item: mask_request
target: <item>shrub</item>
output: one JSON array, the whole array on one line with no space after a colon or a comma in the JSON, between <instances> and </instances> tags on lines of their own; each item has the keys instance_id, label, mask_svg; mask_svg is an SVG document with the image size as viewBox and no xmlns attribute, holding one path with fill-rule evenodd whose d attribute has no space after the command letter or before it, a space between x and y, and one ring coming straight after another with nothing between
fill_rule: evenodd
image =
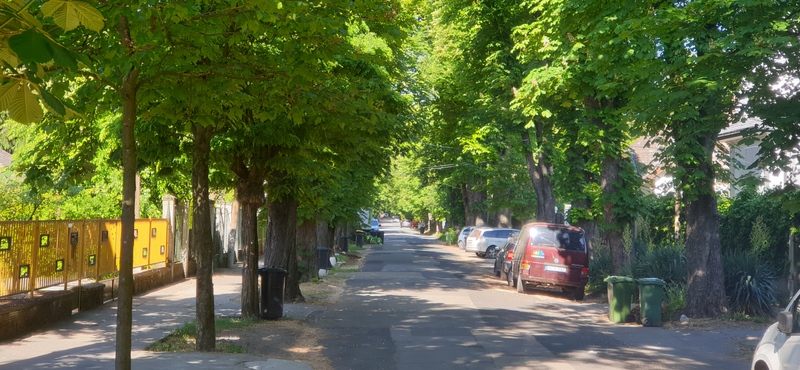
<instances>
[{"instance_id":1,"label":"shrub","mask_svg":"<svg viewBox=\"0 0 800 370\"><path fill-rule=\"evenodd\" d=\"M723 252L748 250L754 247L751 240L755 225L760 217L763 229L757 233L761 235L767 234L768 238L763 236L759 237L761 244L765 238L769 242L769 246L758 245L762 259L781 269L780 273L785 273L788 268L786 254L786 244L792 221L792 214L780 206L784 198L769 193L765 194L758 194L753 188L746 188L730 201L730 205L720 220L720 234Z\"/></svg>"},{"instance_id":2,"label":"shrub","mask_svg":"<svg viewBox=\"0 0 800 370\"><path fill-rule=\"evenodd\" d=\"M677 284L685 283L687 276L685 253L685 246L681 243L675 243L639 249L637 252L637 260L634 269L634 276L638 278L658 278L663 280L668 283Z\"/></svg>"},{"instance_id":3,"label":"shrub","mask_svg":"<svg viewBox=\"0 0 800 370\"><path fill-rule=\"evenodd\" d=\"M664 293L664 304L663 308L664 312L664 316L666 320L672 319L675 314L682 311L686 305L686 285L683 283L673 283L666 285Z\"/></svg>"},{"instance_id":4,"label":"shrub","mask_svg":"<svg viewBox=\"0 0 800 370\"><path fill-rule=\"evenodd\" d=\"M757 254L762 255L768 250L771 244L771 240L770 231L767 226L763 221L763 215L759 215L753 223L750 238L751 245L753 249Z\"/></svg>"},{"instance_id":5,"label":"shrub","mask_svg":"<svg viewBox=\"0 0 800 370\"><path fill-rule=\"evenodd\" d=\"M590 261L589 272L589 279L586 288L586 292L593 293L605 292L607 288L607 284L603 280L612 273L612 262L610 253L602 251L595 251L594 258Z\"/></svg>"},{"instance_id":6,"label":"shrub","mask_svg":"<svg viewBox=\"0 0 800 370\"><path fill-rule=\"evenodd\" d=\"M772 314L772 307L777 301L775 281L776 276L774 267L764 261L753 251L729 251L723 254L723 265L725 274L725 290L728 297L730 310L734 313L763 316Z\"/></svg>"}]
</instances>

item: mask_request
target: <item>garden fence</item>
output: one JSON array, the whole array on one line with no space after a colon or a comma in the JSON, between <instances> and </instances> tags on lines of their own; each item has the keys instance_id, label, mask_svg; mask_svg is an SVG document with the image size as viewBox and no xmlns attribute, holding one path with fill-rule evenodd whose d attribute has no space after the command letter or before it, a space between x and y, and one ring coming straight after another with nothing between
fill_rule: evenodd
<instances>
[{"instance_id":1,"label":"garden fence","mask_svg":"<svg viewBox=\"0 0 800 370\"><path fill-rule=\"evenodd\" d=\"M78 221L12 221L0 222L0 298L25 293L33 294L36 290L63 285L66 290L68 283L88 278L98 281L104 276L116 273L119 269L119 254L121 243L121 220L82 220ZM170 250L170 229L167 219L137 219L134 228L134 256L133 267L150 267L154 265L167 263Z\"/></svg>"}]
</instances>

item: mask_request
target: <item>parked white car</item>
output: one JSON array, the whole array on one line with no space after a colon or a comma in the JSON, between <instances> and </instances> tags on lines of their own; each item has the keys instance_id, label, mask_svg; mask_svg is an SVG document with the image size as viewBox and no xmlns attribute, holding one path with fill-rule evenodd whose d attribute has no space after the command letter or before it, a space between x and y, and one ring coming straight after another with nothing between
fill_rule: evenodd
<instances>
[{"instance_id":1,"label":"parked white car","mask_svg":"<svg viewBox=\"0 0 800 370\"><path fill-rule=\"evenodd\" d=\"M481 227L475 227L470 233L466 240L466 245L465 250L468 252L474 252L478 257L487 258L495 258L496 254L505 243L512 233L519 233L520 230L512 229Z\"/></svg>"},{"instance_id":2,"label":"parked white car","mask_svg":"<svg viewBox=\"0 0 800 370\"><path fill-rule=\"evenodd\" d=\"M766 331L756 349L753 359L751 369L754 370L800 370L800 291L793 298L785 310L779 313L778 318L778 322L770 326Z\"/></svg>"},{"instance_id":3,"label":"parked white car","mask_svg":"<svg viewBox=\"0 0 800 370\"><path fill-rule=\"evenodd\" d=\"M470 233L474 227L465 227L459 234L457 243L459 247L459 249L464 250L466 246L466 240Z\"/></svg>"}]
</instances>

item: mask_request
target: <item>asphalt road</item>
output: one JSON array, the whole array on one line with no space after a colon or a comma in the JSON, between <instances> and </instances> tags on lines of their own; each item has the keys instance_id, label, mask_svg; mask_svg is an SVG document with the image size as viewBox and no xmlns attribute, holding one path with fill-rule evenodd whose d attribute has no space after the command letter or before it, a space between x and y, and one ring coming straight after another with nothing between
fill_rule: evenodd
<instances>
[{"instance_id":1,"label":"asphalt road","mask_svg":"<svg viewBox=\"0 0 800 370\"><path fill-rule=\"evenodd\" d=\"M631 324L622 325L608 322L606 304L573 301L568 294L553 290L540 290L520 295L492 275L492 262L418 234L408 229L398 229L399 223L384 222L387 240L384 245L369 247L362 272L350 274L345 293L340 302L310 315L309 322L325 331L327 337L321 342L335 369L710 369L749 370L749 360L737 357L738 343L762 333L747 330L687 331L646 328Z\"/></svg>"}]
</instances>

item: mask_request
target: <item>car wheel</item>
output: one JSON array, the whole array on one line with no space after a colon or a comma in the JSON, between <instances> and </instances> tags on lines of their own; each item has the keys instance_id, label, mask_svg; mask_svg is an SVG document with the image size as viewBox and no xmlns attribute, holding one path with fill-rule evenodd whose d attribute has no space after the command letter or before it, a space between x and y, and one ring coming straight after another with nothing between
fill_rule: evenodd
<instances>
[{"instance_id":1,"label":"car wheel","mask_svg":"<svg viewBox=\"0 0 800 370\"><path fill-rule=\"evenodd\" d=\"M585 289L583 288L575 288L574 297L576 301L580 301L584 299L585 291Z\"/></svg>"},{"instance_id":2,"label":"car wheel","mask_svg":"<svg viewBox=\"0 0 800 370\"><path fill-rule=\"evenodd\" d=\"M464 250L465 248L464 242L463 241L459 241L458 244L459 249Z\"/></svg>"},{"instance_id":3,"label":"car wheel","mask_svg":"<svg viewBox=\"0 0 800 370\"><path fill-rule=\"evenodd\" d=\"M508 280L508 274L502 270L502 266L498 273L501 280Z\"/></svg>"},{"instance_id":4,"label":"car wheel","mask_svg":"<svg viewBox=\"0 0 800 370\"><path fill-rule=\"evenodd\" d=\"M496 262L493 267L493 272L496 277L500 277L500 270L498 270Z\"/></svg>"},{"instance_id":5,"label":"car wheel","mask_svg":"<svg viewBox=\"0 0 800 370\"><path fill-rule=\"evenodd\" d=\"M512 275L511 270L509 270L509 272L506 276L507 285L510 287L516 287L516 284L513 278L513 273Z\"/></svg>"},{"instance_id":6,"label":"car wheel","mask_svg":"<svg viewBox=\"0 0 800 370\"><path fill-rule=\"evenodd\" d=\"M527 291L524 281L522 281L521 276L521 274L517 276L516 289L518 293L526 293Z\"/></svg>"},{"instance_id":7,"label":"car wheel","mask_svg":"<svg viewBox=\"0 0 800 370\"><path fill-rule=\"evenodd\" d=\"M497 248L494 246L489 246L491 247L487 248L486 253L484 253L484 257L487 258L495 259L497 254Z\"/></svg>"}]
</instances>

